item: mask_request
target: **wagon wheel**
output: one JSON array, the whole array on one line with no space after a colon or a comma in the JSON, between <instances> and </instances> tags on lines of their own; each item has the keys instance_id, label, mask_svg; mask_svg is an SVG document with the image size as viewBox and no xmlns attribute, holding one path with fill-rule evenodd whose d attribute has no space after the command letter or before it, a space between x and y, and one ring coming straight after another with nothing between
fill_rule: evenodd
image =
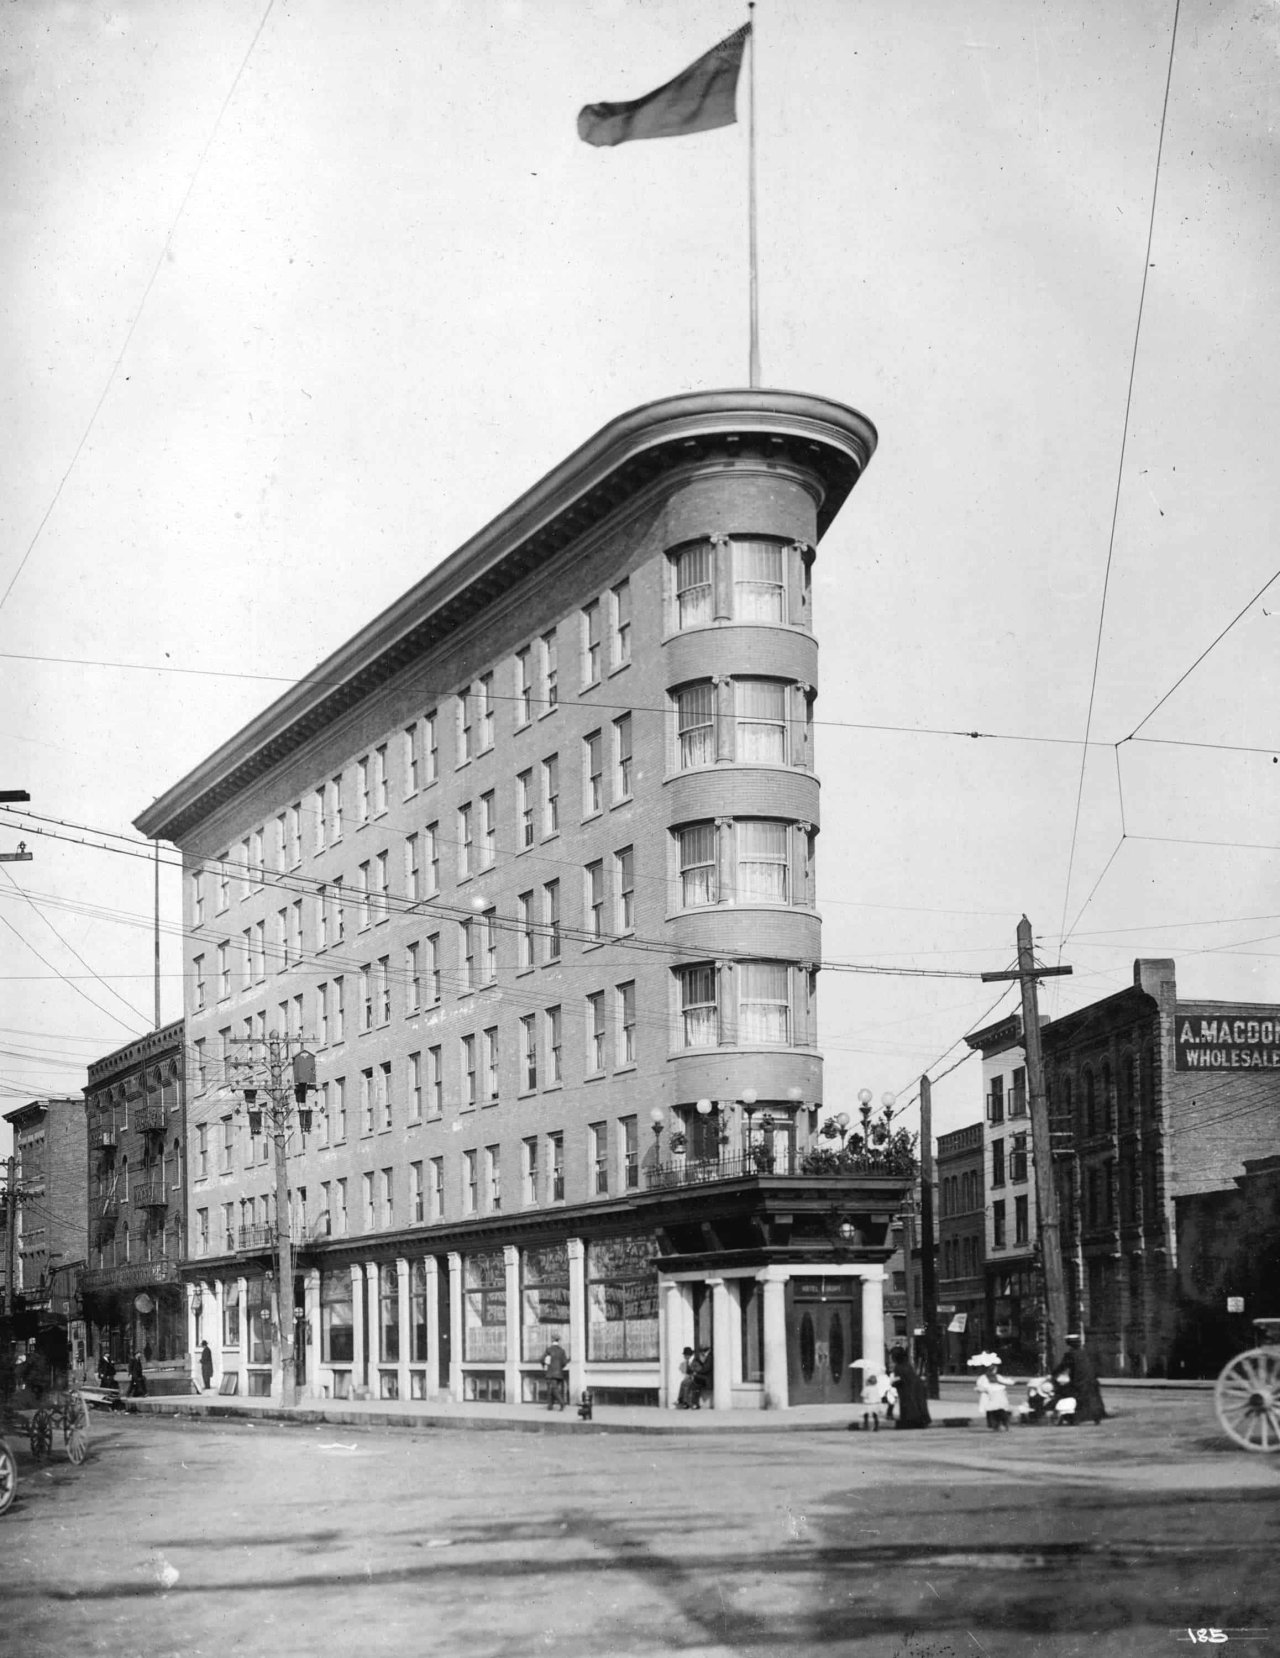
<instances>
[{"instance_id":1,"label":"wagon wheel","mask_svg":"<svg viewBox=\"0 0 1280 1658\"><path fill-rule=\"evenodd\" d=\"M84 1461L87 1451L89 1432L88 1407L83 1395L76 1391L67 1396L64 1418L64 1438L71 1463L78 1465Z\"/></svg>"},{"instance_id":2,"label":"wagon wheel","mask_svg":"<svg viewBox=\"0 0 1280 1658\"><path fill-rule=\"evenodd\" d=\"M52 1446L52 1417L50 1412L44 1409L38 1409L33 1416L29 1428L29 1442L33 1456L39 1459L50 1454Z\"/></svg>"},{"instance_id":3,"label":"wagon wheel","mask_svg":"<svg viewBox=\"0 0 1280 1658\"><path fill-rule=\"evenodd\" d=\"M1258 1348L1241 1353L1224 1368L1215 1386L1215 1406L1221 1427L1235 1443L1248 1450L1262 1452L1280 1452L1280 1348Z\"/></svg>"},{"instance_id":4,"label":"wagon wheel","mask_svg":"<svg viewBox=\"0 0 1280 1658\"><path fill-rule=\"evenodd\" d=\"M12 1451L6 1442L0 1439L0 1515L4 1514L12 1505L16 1497L18 1481L16 1460Z\"/></svg>"}]
</instances>

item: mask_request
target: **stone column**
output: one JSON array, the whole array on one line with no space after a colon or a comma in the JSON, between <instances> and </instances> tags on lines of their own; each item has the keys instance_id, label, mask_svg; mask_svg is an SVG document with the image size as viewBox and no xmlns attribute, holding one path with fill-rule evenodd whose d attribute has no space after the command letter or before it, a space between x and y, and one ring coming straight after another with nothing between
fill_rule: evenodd
<instances>
[{"instance_id":1,"label":"stone column","mask_svg":"<svg viewBox=\"0 0 1280 1658\"><path fill-rule=\"evenodd\" d=\"M659 1327L660 1407L675 1408L681 1379L680 1368L684 1326L682 1314L682 1285L674 1279L659 1277L660 1306Z\"/></svg>"},{"instance_id":2,"label":"stone column","mask_svg":"<svg viewBox=\"0 0 1280 1658\"><path fill-rule=\"evenodd\" d=\"M236 1352L241 1392L247 1392L247 1367L249 1350L248 1307L247 1291L248 1279L242 1275L236 1279L238 1316L238 1342Z\"/></svg>"},{"instance_id":3,"label":"stone column","mask_svg":"<svg viewBox=\"0 0 1280 1658\"><path fill-rule=\"evenodd\" d=\"M366 1367L366 1336L364 1314L364 1275L362 1263L350 1266L352 1286L352 1363L351 1392L362 1386Z\"/></svg>"},{"instance_id":4,"label":"stone column","mask_svg":"<svg viewBox=\"0 0 1280 1658\"><path fill-rule=\"evenodd\" d=\"M763 1385L765 1409L786 1409L789 1405L785 1300L786 1270L778 1267L767 1267L756 1275L762 1287L763 1303Z\"/></svg>"},{"instance_id":5,"label":"stone column","mask_svg":"<svg viewBox=\"0 0 1280 1658\"><path fill-rule=\"evenodd\" d=\"M712 1296L712 1349L713 1361L712 1384L712 1404L717 1411L728 1411L732 1404L732 1389L733 1309L727 1286L723 1278L714 1277L706 1280Z\"/></svg>"},{"instance_id":6,"label":"stone column","mask_svg":"<svg viewBox=\"0 0 1280 1658\"><path fill-rule=\"evenodd\" d=\"M723 533L717 533L710 536L712 550L714 618L718 621L726 621L732 619L733 576L732 563L732 545L729 536Z\"/></svg>"},{"instance_id":7,"label":"stone column","mask_svg":"<svg viewBox=\"0 0 1280 1658\"><path fill-rule=\"evenodd\" d=\"M203 1285L204 1307L202 1318L203 1338L208 1341L213 1360L213 1373L211 1386L215 1392L220 1385L223 1368L222 1350L224 1289L221 1281L214 1279Z\"/></svg>"},{"instance_id":8,"label":"stone column","mask_svg":"<svg viewBox=\"0 0 1280 1658\"><path fill-rule=\"evenodd\" d=\"M567 1242L569 1273L569 1327L568 1336L569 1370L568 1381L571 1402L579 1399L586 1386L586 1369L588 1340L586 1303L585 1245L581 1238L570 1238Z\"/></svg>"},{"instance_id":9,"label":"stone column","mask_svg":"<svg viewBox=\"0 0 1280 1658\"><path fill-rule=\"evenodd\" d=\"M314 1266L306 1269L304 1277L304 1321L303 1340L308 1343L306 1355L307 1397L320 1398L323 1392L319 1374L321 1351L320 1282L320 1269Z\"/></svg>"},{"instance_id":10,"label":"stone column","mask_svg":"<svg viewBox=\"0 0 1280 1658\"><path fill-rule=\"evenodd\" d=\"M884 1374L885 1360L883 1291L884 1287L884 1268L878 1264L862 1267L861 1315L862 1319L862 1352L856 1356L866 1359L868 1363L862 1373L864 1379L869 1370L874 1370L877 1375Z\"/></svg>"},{"instance_id":11,"label":"stone column","mask_svg":"<svg viewBox=\"0 0 1280 1658\"><path fill-rule=\"evenodd\" d=\"M403 1258L397 1258L395 1263L397 1274L397 1312L399 1325L398 1394L402 1401L410 1397L409 1357L411 1341L409 1298L409 1262Z\"/></svg>"},{"instance_id":12,"label":"stone column","mask_svg":"<svg viewBox=\"0 0 1280 1658\"><path fill-rule=\"evenodd\" d=\"M514 1245L506 1245L503 1249L505 1276L506 1356L504 1367L505 1397L508 1403L521 1403L522 1326L520 1296L520 1269L519 1248Z\"/></svg>"},{"instance_id":13,"label":"stone column","mask_svg":"<svg viewBox=\"0 0 1280 1658\"><path fill-rule=\"evenodd\" d=\"M733 818L721 817L715 820L716 862L716 901L723 904L732 902L736 894L736 871Z\"/></svg>"},{"instance_id":14,"label":"stone column","mask_svg":"<svg viewBox=\"0 0 1280 1658\"><path fill-rule=\"evenodd\" d=\"M462 1368L463 1360L463 1287L462 1257L459 1252L448 1252L448 1267L450 1278L450 1392L454 1401L461 1401L463 1397Z\"/></svg>"},{"instance_id":15,"label":"stone column","mask_svg":"<svg viewBox=\"0 0 1280 1658\"><path fill-rule=\"evenodd\" d=\"M427 1400L438 1400L440 1394L439 1379L440 1328L439 1323L439 1287L438 1283L439 1265L437 1256L429 1255L425 1261L426 1318L427 1343L425 1392Z\"/></svg>"},{"instance_id":16,"label":"stone column","mask_svg":"<svg viewBox=\"0 0 1280 1658\"><path fill-rule=\"evenodd\" d=\"M734 689L731 677L720 675L713 678L715 705L715 740L717 761L732 761L736 756L736 727L734 713Z\"/></svg>"},{"instance_id":17,"label":"stone column","mask_svg":"<svg viewBox=\"0 0 1280 1658\"><path fill-rule=\"evenodd\" d=\"M206 1286L201 1283L186 1286L186 1302L188 1337L187 1346L192 1382L197 1390L203 1391L199 1362L203 1325ZM200 1294L200 1313L196 1307L196 1294ZM71 1359L74 1364L74 1352Z\"/></svg>"}]
</instances>

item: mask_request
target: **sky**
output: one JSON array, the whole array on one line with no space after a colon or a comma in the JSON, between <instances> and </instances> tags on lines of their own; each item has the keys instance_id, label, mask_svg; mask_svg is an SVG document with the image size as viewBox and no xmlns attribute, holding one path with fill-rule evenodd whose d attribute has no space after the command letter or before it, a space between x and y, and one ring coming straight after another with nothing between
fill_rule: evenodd
<instances>
[{"instance_id":1,"label":"sky","mask_svg":"<svg viewBox=\"0 0 1280 1658\"><path fill-rule=\"evenodd\" d=\"M755 36L762 383L852 403L878 426L878 452L820 547L815 576L824 961L819 997L829 1110L865 1086L909 1100L927 1067L941 1133L981 1116L981 1077L962 1036L1015 1004L971 975L1011 965L1019 915L1030 916L1040 958L1075 970L1044 985L1042 1007L1062 1013L1125 987L1137 956L1173 956L1181 995L1280 1003L1280 789L1278 475L1280 11L1274 1L759 0ZM51 837L0 819L0 852L25 839L33 860L0 865L0 1094L10 1103L83 1088L86 1065L153 1024L152 869L145 848L98 849L193 766L606 422L637 404L747 382L746 126L598 151L576 138L581 104L642 96L745 20L734 0L212 0L193 6L11 0L0 15L0 446L0 788L26 788ZM182 1012L178 875L162 867L162 1020Z\"/></svg>"}]
</instances>

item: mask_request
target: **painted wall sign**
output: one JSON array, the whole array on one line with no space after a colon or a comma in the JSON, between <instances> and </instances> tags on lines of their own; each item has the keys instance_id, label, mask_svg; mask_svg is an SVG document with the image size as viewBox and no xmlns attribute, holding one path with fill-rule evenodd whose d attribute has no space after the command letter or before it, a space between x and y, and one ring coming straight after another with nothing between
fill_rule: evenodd
<instances>
[{"instance_id":1,"label":"painted wall sign","mask_svg":"<svg viewBox=\"0 0 1280 1658\"><path fill-rule=\"evenodd\" d=\"M1175 1024L1175 1064L1178 1071L1219 1070L1280 1069L1280 1015L1260 1016L1246 1010L1211 1015L1178 1015Z\"/></svg>"}]
</instances>

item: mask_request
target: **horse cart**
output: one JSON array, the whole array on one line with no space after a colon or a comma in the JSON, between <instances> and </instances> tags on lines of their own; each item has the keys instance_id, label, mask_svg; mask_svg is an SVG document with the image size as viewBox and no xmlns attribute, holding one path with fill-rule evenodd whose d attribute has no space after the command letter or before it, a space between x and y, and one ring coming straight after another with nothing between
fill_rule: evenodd
<instances>
[{"instance_id":1,"label":"horse cart","mask_svg":"<svg viewBox=\"0 0 1280 1658\"><path fill-rule=\"evenodd\" d=\"M1239 1354L1228 1363L1219 1375L1215 1388L1215 1407L1221 1427L1231 1440L1244 1449L1257 1452L1280 1452L1280 1317L1254 1319L1253 1323L1257 1345Z\"/></svg>"},{"instance_id":2,"label":"horse cart","mask_svg":"<svg viewBox=\"0 0 1280 1658\"><path fill-rule=\"evenodd\" d=\"M67 1391L52 1394L37 1406L30 1419L28 1435L32 1455L38 1460L51 1455L55 1429L61 1428L64 1443L70 1462L78 1465L84 1461L88 1444L88 1407L80 1389L73 1388Z\"/></svg>"}]
</instances>

